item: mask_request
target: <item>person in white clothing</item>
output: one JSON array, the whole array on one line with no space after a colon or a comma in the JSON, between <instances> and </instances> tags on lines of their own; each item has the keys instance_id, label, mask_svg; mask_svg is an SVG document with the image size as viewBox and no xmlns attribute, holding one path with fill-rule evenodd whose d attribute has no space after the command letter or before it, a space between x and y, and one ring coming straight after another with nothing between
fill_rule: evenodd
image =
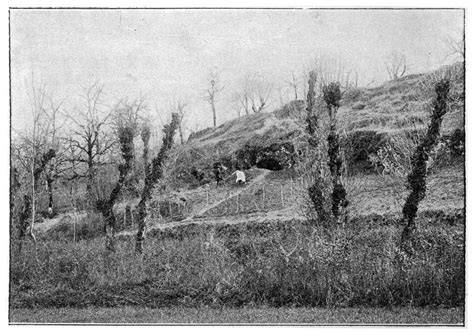
<instances>
[{"instance_id":1,"label":"person in white clothing","mask_svg":"<svg viewBox=\"0 0 474 336\"><path fill-rule=\"evenodd\" d=\"M246 180L245 173L239 169L238 168L235 172L236 176L236 183L238 184L242 184L246 183Z\"/></svg>"}]
</instances>

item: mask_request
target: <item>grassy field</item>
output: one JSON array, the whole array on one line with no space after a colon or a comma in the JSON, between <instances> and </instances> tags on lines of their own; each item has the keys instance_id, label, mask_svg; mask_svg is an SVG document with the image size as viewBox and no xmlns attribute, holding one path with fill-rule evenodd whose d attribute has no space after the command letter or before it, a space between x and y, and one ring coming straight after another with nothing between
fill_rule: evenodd
<instances>
[{"instance_id":1,"label":"grassy field","mask_svg":"<svg viewBox=\"0 0 474 336\"><path fill-rule=\"evenodd\" d=\"M340 308L334 309L312 308L250 308L228 309L192 308L164 308L158 309L126 307L118 308L97 308L75 309L71 308L59 309L14 309L10 311L10 323L119 323L176 324L290 324L404 324L441 325L463 325L463 310L459 308L446 309L442 308L395 308L390 310L378 308Z\"/></svg>"}]
</instances>

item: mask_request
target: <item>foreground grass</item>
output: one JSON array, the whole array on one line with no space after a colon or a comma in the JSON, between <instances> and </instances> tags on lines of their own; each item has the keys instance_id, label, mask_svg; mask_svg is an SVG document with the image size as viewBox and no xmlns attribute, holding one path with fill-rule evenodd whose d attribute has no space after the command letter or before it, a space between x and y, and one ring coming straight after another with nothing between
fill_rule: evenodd
<instances>
[{"instance_id":1,"label":"foreground grass","mask_svg":"<svg viewBox=\"0 0 474 336\"><path fill-rule=\"evenodd\" d=\"M328 307L461 307L464 302L463 216L442 220L436 217L419 217L414 256L405 255L398 247L397 242L401 228L387 218L362 218L350 223L343 229L336 227L328 233L321 228L298 222L285 222L273 221L259 224L179 227L149 234L143 256L134 254L134 237L125 237L117 242L114 255L104 254L102 239L82 241L75 244L49 241L39 246L36 260L32 245L25 244L20 255L12 255L10 274L10 308L18 309L112 307L132 306L154 308L211 306L224 308L255 307Z\"/></svg>"},{"instance_id":2,"label":"foreground grass","mask_svg":"<svg viewBox=\"0 0 474 336\"><path fill-rule=\"evenodd\" d=\"M132 307L120 307L118 308L95 308L77 309L73 308L53 309L11 309L10 314L10 323L147 323L196 324L206 323L217 324L237 324L241 323L262 324L420 324L463 325L463 308L396 308L391 310L379 308L339 308L335 309L313 308L251 308L229 309L194 308L164 308L156 309Z\"/></svg>"}]
</instances>

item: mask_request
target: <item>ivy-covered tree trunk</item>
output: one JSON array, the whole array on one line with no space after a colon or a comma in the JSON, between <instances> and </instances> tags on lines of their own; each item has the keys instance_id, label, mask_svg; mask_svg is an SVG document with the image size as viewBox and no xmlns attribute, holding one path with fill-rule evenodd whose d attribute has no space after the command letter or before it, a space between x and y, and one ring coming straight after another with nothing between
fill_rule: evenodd
<instances>
[{"instance_id":1,"label":"ivy-covered tree trunk","mask_svg":"<svg viewBox=\"0 0 474 336\"><path fill-rule=\"evenodd\" d=\"M148 125L144 125L141 132L141 137L143 144L144 148L143 149L143 158L144 172L145 178L149 173L149 142L151 133L150 129Z\"/></svg>"},{"instance_id":2,"label":"ivy-covered tree trunk","mask_svg":"<svg viewBox=\"0 0 474 336\"><path fill-rule=\"evenodd\" d=\"M150 200L152 191L156 183L163 176L163 165L168 156L169 151L172 148L174 136L178 127L179 121L178 114L173 113L171 122L163 127L163 142L159 152L156 157L152 161L151 166L145 178L145 183L139 203L137 207L137 214L138 230L136 238L136 253L141 254L143 251L143 242L145 238L145 221L147 214L146 204Z\"/></svg>"},{"instance_id":3,"label":"ivy-covered tree trunk","mask_svg":"<svg viewBox=\"0 0 474 336\"><path fill-rule=\"evenodd\" d=\"M97 201L96 207L101 213L104 219L104 228L106 235L106 240L105 245L106 251L115 252L115 242L116 220L115 216L113 212L113 207L125 182L127 176L133 167L134 157L134 149L135 125L121 125L118 130L119 140L121 147L121 152L124 163L119 165L119 178L108 198L109 199L101 199Z\"/></svg>"},{"instance_id":4,"label":"ivy-covered tree trunk","mask_svg":"<svg viewBox=\"0 0 474 336\"><path fill-rule=\"evenodd\" d=\"M340 85L337 83L331 83L323 87L323 97L326 103L329 115L330 125L329 134L327 139L328 141L328 155L329 159L328 164L331 175L333 191L331 196L332 204L331 210L334 217L338 220L341 213L341 208L346 207L348 204L346 191L342 183L342 159L340 153L339 137L337 133L336 124L336 112L339 107L342 96L340 89Z\"/></svg>"},{"instance_id":5,"label":"ivy-covered tree trunk","mask_svg":"<svg viewBox=\"0 0 474 336\"><path fill-rule=\"evenodd\" d=\"M309 75L306 111L306 129L308 136L309 145L315 150L319 150L318 146L320 146L318 134L318 118L315 112L316 97L315 86L317 78L315 72L311 71ZM308 189L308 193L312 203L313 207L317 214L320 221L325 222L329 218L329 214L326 210L325 201L325 197L322 186L324 182L321 175L321 171L319 166L312 171L312 177L313 183ZM316 160L320 159L318 156Z\"/></svg>"},{"instance_id":6,"label":"ivy-covered tree trunk","mask_svg":"<svg viewBox=\"0 0 474 336\"><path fill-rule=\"evenodd\" d=\"M408 188L410 192L403 207L403 215L404 229L401 237L402 247L408 252L410 251L411 239L416 228L415 220L420 202L425 197L426 189L427 163L430 155L437 143L439 138L441 124L444 116L447 112L447 104L450 87L450 81L444 79L439 81L435 85L435 92L436 96L433 101L432 112L430 118L430 123L426 134L416 149L411 159L412 165L412 169L408 177Z\"/></svg>"}]
</instances>

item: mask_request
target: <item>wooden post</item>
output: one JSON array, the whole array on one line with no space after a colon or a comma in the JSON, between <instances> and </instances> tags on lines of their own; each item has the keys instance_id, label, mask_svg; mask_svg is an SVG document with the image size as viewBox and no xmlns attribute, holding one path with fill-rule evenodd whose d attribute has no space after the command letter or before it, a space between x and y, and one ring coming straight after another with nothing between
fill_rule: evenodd
<instances>
[{"instance_id":1,"label":"wooden post","mask_svg":"<svg viewBox=\"0 0 474 336\"><path fill-rule=\"evenodd\" d=\"M225 203L226 201L226 211L225 215L228 215L229 213L229 190L227 193L226 199Z\"/></svg>"},{"instance_id":2,"label":"wooden post","mask_svg":"<svg viewBox=\"0 0 474 336\"><path fill-rule=\"evenodd\" d=\"M132 225L131 223L132 217L131 212L131 208L130 204L127 204L125 208L124 219L124 227L128 227Z\"/></svg>"},{"instance_id":3,"label":"wooden post","mask_svg":"<svg viewBox=\"0 0 474 336\"><path fill-rule=\"evenodd\" d=\"M281 201L282 207L284 207L284 203L283 190L283 186L284 185L280 184L280 189Z\"/></svg>"},{"instance_id":4,"label":"wooden post","mask_svg":"<svg viewBox=\"0 0 474 336\"><path fill-rule=\"evenodd\" d=\"M265 184L263 184L262 189L262 208L265 209Z\"/></svg>"},{"instance_id":5,"label":"wooden post","mask_svg":"<svg viewBox=\"0 0 474 336\"><path fill-rule=\"evenodd\" d=\"M207 205L209 205L209 191L206 187L206 195Z\"/></svg>"},{"instance_id":6,"label":"wooden post","mask_svg":"<svg viewBox=\"0 0 474 336\"><path fill-rule=\"evenodd\" d=\"M293 177L291 177L290 182L290 187L291 197L293 197Z\"/></svg>"},{"instance_id":7,"label":"wooden post","mask_svg":"<svg viewBox=\"0 0 474 336\"><path fill-rule=\"evenodd\" d=\"M237 206L237 210L236 213L239 213L239 194L237 194L236 202Z\"/></svg>"}]
</instances>

